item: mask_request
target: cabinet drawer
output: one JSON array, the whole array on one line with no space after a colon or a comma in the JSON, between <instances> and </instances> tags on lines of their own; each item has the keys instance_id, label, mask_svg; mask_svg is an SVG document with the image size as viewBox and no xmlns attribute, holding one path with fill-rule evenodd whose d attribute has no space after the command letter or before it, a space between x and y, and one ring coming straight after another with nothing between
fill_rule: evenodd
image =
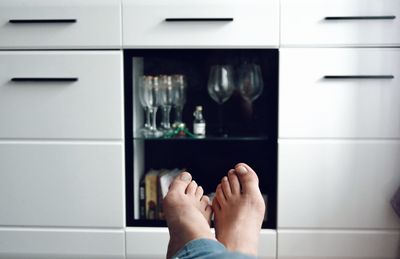
<instances>
[{"instance_id":1,"label":"cabinet drawer","mask_svg":"<svg viewBox=\"0 0 400 259\"><path fill-rule=\"evenodd\" d=\"M278 259L326 259L324 258L336 259L398 259L398 247L400 239L400 231L368 231L346 230L321 230L317 231L307 230L278 230Z\"/></svg>"},{"instance_id":2,"label":"cabinet drawer","mask_svg":"<svg viewBox=\"0 0 400 259\"><path fill-rule=\"evenodd\" d=\"M281 42L282 46L311 45L354 46L358 45L363 46L378 45L387 46L400 45L400 2L396 0L306 0L302 1L294 0L281 0Z\"/></svg>"},{"instance_id":3,"label":"cabinet drawer","mask_svg":"<svg viewBox=\"0 0 400 259\"><path fill-rule=\"evenodd\" d=\"M35 1L23 0L2 0L0 3L0 48L12 49L25 48L116 48L120 48L121 44L121 18L120 11L121 5L119 0L87 0L83 1L77 0L39 0Z\"/></svg>"},{"instance_id":4,"label":"cabinet drawer","mask_svg":"<svg viewBox=\"0 0 400 259\"><path fill-rule=\"evenodd\" d=\"M279 140L279 149L278 218L279 228L306 228L393 229L400 229L400 223L390 204L390 200L400 184L400 141L358 141L310 140Z\"/></svg>"},{"instance_id":5,"label":"cabinet drawer","mask_svg":"<svg viewBox=\"0 0 400 259\"><path fill-rule=\"evenodd\" d=\"M322 137L337 138L400 138L400 50L396 49L285 49L280 52L279 137L284 138L297 137L318 138ZM376 78L364 78L369 76Z\"/></svg>"},{"instance_id":6,"label":"cabinet drawer","mask_svg":"<svg viewBox=\"0 0 400 259\"><path fill-rule=\"evenodd\" d=\"M44 228L16 228L0 228L0 258L11 259L11 258L26 259L91 259L125 259L125 236L123 230L85 229L72 229L60 228L56 229Z\"/></svg>"},{"instance_id":7,"label":"cabinet drawer","mask_svg":"<svg viewBox=\"0 0 400 259\"><path fill-rule=\"evenodd\" d=\"M94 139L99 138L122 139L122 56L120 52L99 52L95 51L87 52L25 52L0 52L0 138L77 138ZM61 80L59 81L45 81L47 80Z\"/></svg>"},{"instance_id":8,"label":"cabinet drawer","mask_svg":"<svg viewBox=\"0 0 400 259\"><path fill-rule=\"evenodd\" d=\"M159 1L155 0L123 0L124 46L129 47L214 47L278 46L279 34L279 0L221 0L217 1L209 0L190 0L186 1L174 0Z\"/></svg>"},{"instance_id":9,"label":"cabinet drawer","mask_svg":"<svg viewBox=\"0 0 400 259\"><path fill-rule=\"evenodd\" d=\"M0 221L2 226L35 226L90 227L115 227L122 228L124 224L123 195L123 145L116 143L74 143L58 142L32 143L12 141L0 142L0 202L1 206Z\"/></svg>"},{"instance_id":10,"label":"cabinet drawer","mask_svg":"<svg viewBox=\"0 0 400 259\"><path fill-rule=\"evenodd\" d=\"M126 233L126 243L127 259L134 259L138 258L145 259L161 259L165 258L168 245L169 237L168 228L131 228L127 228ZM258 258L263 259L276 259L276 231L263 229L260 233L260 243L258 253ZM148 244L152 244L150 249Z\"/></svg>"}]
</instances>

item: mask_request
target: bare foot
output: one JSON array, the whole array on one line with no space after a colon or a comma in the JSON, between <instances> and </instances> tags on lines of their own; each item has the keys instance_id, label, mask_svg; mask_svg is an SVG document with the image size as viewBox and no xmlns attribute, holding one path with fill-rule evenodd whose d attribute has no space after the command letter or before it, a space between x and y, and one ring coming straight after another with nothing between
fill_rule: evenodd
<instances>
[{"instance_id":1,"label":"bare foot","mask_svg":"<svg viewBox=\"0 0 400 259\"><path fill-rule=\"evenodd\" d=\"M163 202L163 207L167 223L169 229L170 239L168 247L167 258L171 258L175 254L188 242L192 240L202 238L215 239L210 228L210 221L212 212L212 208L209 204L209 200L207 196L203 196L203 189L193 181L191 176L188 172L183 172L172 182L168 193Z\"/></svg>"},{"instance_id":2,"label":"bare foot","mask_svg":"<svg viewBox=\"0 0 400 259\"><path fill-rule=\"evenodd\" d=\"M265 212L265 204L258 185L258 178L255 172L247 165L243 163L239 163L232 169L228 172L228 176L223 177L220 184L217 186L216 193L212 206L214 211L214 215L216 228L216 236L218 240L225 245L228 250L233 251L238 251L246 254L257 255L259 236Z\"/></svg>"}]
</instances>

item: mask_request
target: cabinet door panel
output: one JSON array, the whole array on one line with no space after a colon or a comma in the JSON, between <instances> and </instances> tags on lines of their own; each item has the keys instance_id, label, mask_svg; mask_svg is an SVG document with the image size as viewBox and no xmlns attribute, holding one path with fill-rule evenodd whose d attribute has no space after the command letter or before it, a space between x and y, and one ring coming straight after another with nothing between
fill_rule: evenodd
<instances>
[{"instance_id":1,"label":"cabinet door panel","mask_svg":"<svg viewBox=\"0 0 400 259\"><path fill-rule=\"evenodd\" d=\"M397 259L399 255L400 232L396 231L363 231L341 230L336 231L330 230L317 231L307 230L278 230L278 259L326 259L324 258L336 259Z\"/></svg>"},{"instance_id":2,"label":"cabinet door panel","mask_svg":"<svg viewBox=\"0 0 400 259\"><path fill-rule=\"evenodd\" d=\"M400 223L390 204L390 200L400 183L400 141L373 141L287 140L280 140L279 142L278 224L280 228L324 228L355 229L400 229Z\"/></svg>"},{"instance_id":3,"label":"cabinet door panel","mask_svg":"<svg viewBox=\"0 0 400 259\"><path fill-rule=\"evenodd\" d=\"M56 142L48 143L1 142L0 147L0 203L1 207L0 218L0 224L4 226L47 226L80 227L122 227L124 223L123 188L123 144L103 143L94 144L86 143L62 143Z\"/></svg>"},{"instance_id":4,"label":"cabinet door panel","mask_svg":"<svg viewBox=\"0 0 400 259\"><path fill-rule=\"evenodd\" d=\"M323 0L304 0L300 1L296 0L281 0L281 44L284 46L297 46L301 45L322 46L370 46L374 45L383 46L391 46L400 44L400 2L396 0Z\"/></svg>"},{"instance_id":5,"label":"cabinet door panel","mask_svg":"<svg viewBox=\"0 0 400 259\"><path fill-rule=\"evenodd\" d=\"M0 53L0 138L29 138L98 139L102 138L109 139L121 139L123 127L122 92L122 54L118 51L73 51L69 52L63 51L6 51Z\"/></svg>"},{"instance_id":6,"label":"cabinet door panel","mask_svg":"<svg viewBox=\"0 0 400 259\"><path fill-rule=\"evenodd\" d=\"M275 0L221 0L217 1L209 0L189 0L185 1L173 0L165 0L161 2L157 0L123 0L124 46L129 47L153 48L158 47L212 47L235 47L258 46L279 46L279 1ZM171 21L165 19L176 19Z\"/></svg>"},{"instance_id":7,"label":"cabinet door panel","mask_svg":"<svg viewBox=\"0 0 400 259\"><path fill-rule=\"evenodd\" d=\"M49 0L1 0L0 5L0 48L7 49L67 49L120 48L121 44L121 4L119 0L59 0L55 1Z\"/></svg>"},{"instance_id":8,"label":"cabinet door panel","mask_svg":"<svg viewBox=\"0 0 400 259\"><path fill-rule=\"evenodd\" d=\"M396 49L282 49L280 54L279 127L279 137L284 138L400 138L400 51ZM364 78L370 76L375 78Z\"/></svg>"}]
</instances>

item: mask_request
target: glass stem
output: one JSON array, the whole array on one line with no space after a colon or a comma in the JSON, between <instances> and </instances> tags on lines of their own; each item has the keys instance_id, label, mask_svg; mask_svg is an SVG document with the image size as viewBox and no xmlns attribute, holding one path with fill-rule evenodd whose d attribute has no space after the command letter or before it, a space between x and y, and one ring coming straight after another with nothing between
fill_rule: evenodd
<instances>
[{"instance_id":1,"label":"glass stem","mask_svg":"<svg viewBox=\"0 0 400 259\"><path fill-rule=\"evenodd\" d=\"M156 123L156 115L157 107L150 107L149 110L150 116L150 120L151 118L152 123L150 127L151 132L152 131L156 131L157 130Z\"/></svg>"},{"instance_id":2,"label":"glass stem","mask_svg":"<svg viewBox=\"0 0 400 259\"><path fill-rule=\"evenodd\" d=\"M163 109L163 126L165 129L169 129L171 128L170 123L170 116L171 106L164 106Z\"/></svg>"},{"instance_id":3,"label":"glass stem","mask_svg":"<svg viewBox=\"0 0 400 259\"><path fill-rule=\"evenodd\" d=\"M177 123L181 123L182 121L182 113L183 107L181 106L176 106L175 109L175 122Z\"/></svg>"},{"instance_id":4,"label":"glass stem","mask_svg":"<svg viewBox=\"0 0 400 259\"><path fill-rule=\"evenodd\" d=\"M151 125L150 124L150 112L149 108L146 107L145 110L146 120L144 126L146 129L149 129Z\"/></svg>"},{"instance_id":5,"label":"glass stem","mask_svg":"<svg viewBox=\"0 0 400 259\"><path fill-rule=\"evenodd\" d=\"M222 136L224 135L223 124L223 108L222 104L219 104L218 107L218 135Z\"/></svg>"}]
</instances>

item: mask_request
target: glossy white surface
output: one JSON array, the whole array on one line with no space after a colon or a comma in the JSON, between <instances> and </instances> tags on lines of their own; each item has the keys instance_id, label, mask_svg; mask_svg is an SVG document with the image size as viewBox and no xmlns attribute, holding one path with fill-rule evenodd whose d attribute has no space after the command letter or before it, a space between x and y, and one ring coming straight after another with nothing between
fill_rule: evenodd
<instances>
[{"instance_id":1,"label":"glossy white surface","mask_svg":"<svg viewBox=\"0 0 400 259\"><path fill-rule=\"evenodd\" d=\"M279 0L221 0L217 1L211 0L189 0L185 1L175 0L123 0L123 22L124 26L123 37L123 47L141 47L146 48L159 47L163 48L198 47L202 48L217 47L248 47L252 46L275 47L279 45ZM165 22L165 18L234 18L232 22Z\"/></svg>"},{"instance_id":2,"label":"glossy white surface","mask_svg":"<svg viewBox=\"0 0 400 259\"><path fill-rule=\"evenodd\" d=\"M400 2L397 0L303 0L281 0L281 46L288 46L400 46ZM328 16L387 16L392 15L397 18L390 20L324 20Z\"/></svg>"},{"instance_id":3,"label":"glossy white surface","mask_svg":"<svg viewBox=\"0 0 400 259\"><path fill-rule=\"evenodd\" d=\"M279 138L400 138L400 49L378 49L367 48L363 49L280 49L279 116ZM324 75L393 75L394 79L324 79Z\"/></svg>"},{"instance_id":4,"label":"glossy white surface","mask_svg":"<svg viewBox=\"0 0 400 259\"><path fill-rule=\"evenodd\" d=\"M357 229L400 229L400 222L390 204L390 200L400 184L400 141L384 141L306 140L279 140L278 166L279 170L278 193L278 228L324 228Z\"/></svg>"},{"instance_id":5,"label":"glossy white surface","mask_svg":"<svg viewBox=\"0 0 400 259\"><path fill-rule=\"evenodd\" d=\"M121 48L122 35L121 14L121 5L120 0L59 0L55 1L49 0L2 0L0 3L0 48L11 49L50 49L66 49ZM47 24L43 23L31 24L15 24L9 23L9 19L76 19L77 23L69 23Z\"/></svg>"},{"instance_id":6,"label":"glossy white surface","mask_svg":"<svg viewBox=\"0 0 400 259\"><path fill-rule=\"evenodd\" d=\"M0 219L0 226L33 226L76 227L115 227L122 228L124 224L124 211L123 150L122 143L92 142L42 142L2 141L0 145L0 202L1 206Z\"/></svg>"},{"instance_id":7,"label":"glossy white surface","mask_svg":"<svg viewBox=\"0 0 400 259\"><path fill-rule=\"evenodd\" d=\"M325 258L336 259L397 259L399 255L400 231L384 231L372 230L364 231L342 230L278 230L278 259L321 259Z\"/></svg>"},{"instance_id":8,"label":"glossy white surface","mask_svg":"<svg viewBox=\"0 0 400 259\"><path fill-rule=\"evenodd\" d=\"M122 53L118 51L5 51L0 53L0 138L46 138L81 139L122 139L123 133L123 106L122 63ZM77 77L79 81L66 83L62 82L13 82L9 80L15 77Z\"/></svg>"},{"instance_id":9,"label":"glossy white surface","mask_svg":"<svg viewBox=\"0 0 400 259\"><path fill-rule=\"evenodd\" d=\"M125 259L124 232L122 229L117 230L95 229L62 229L32 228L0 228L0 258L9 259L67 259L72 259L76 258L83 259Z\"/></svg>"},{"instance_id":10,"label":"glossy white surface","mask_svg":"<svg viewBox=\"0 0 400 259\"><path fill-rule=\"evenodd\" d=\"M126 241L127 259L134 259L138 258L145 259L165 259L169 238L168 228L150 228L140 227L136 228L130 227L126 229ZM263 259L276 259L276 231L274 230L261 229L260 239L259 254L258 258Z\"/></svg>"}]
</instances>

